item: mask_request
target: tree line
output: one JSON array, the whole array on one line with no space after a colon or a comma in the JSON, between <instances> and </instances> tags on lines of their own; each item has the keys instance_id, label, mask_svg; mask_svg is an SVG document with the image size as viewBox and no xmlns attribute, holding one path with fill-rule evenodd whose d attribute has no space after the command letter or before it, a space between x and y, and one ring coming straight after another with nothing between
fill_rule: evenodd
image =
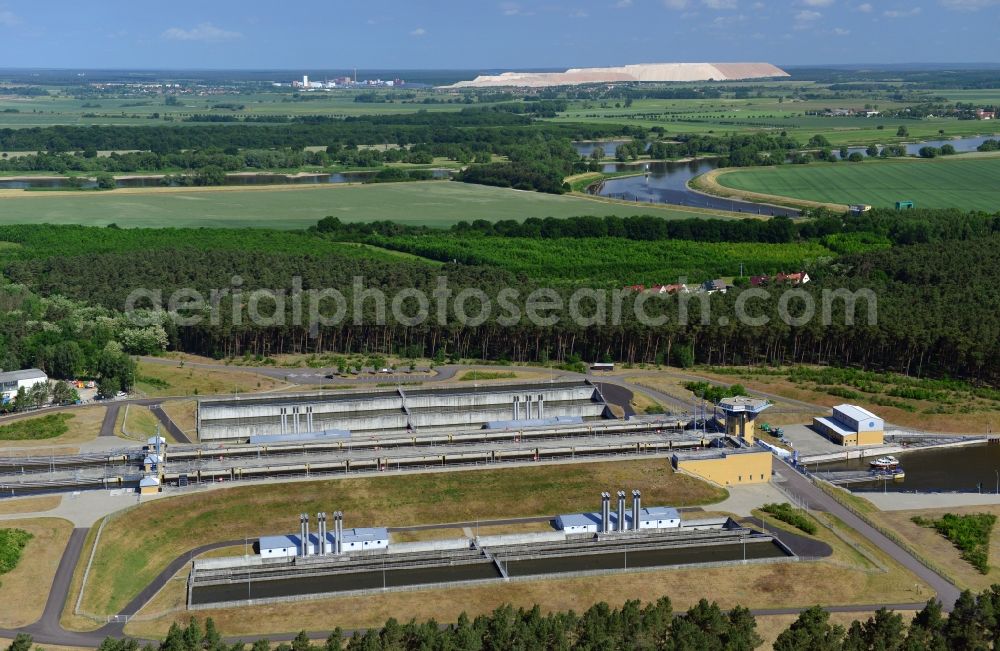
<instances>
[{"instance_id":1,"label":"tree line","mask_svg":"<svg viewBox=\"0 0 1000 651\"><path fill-rule=\"evenodd\" d=\"M704 599L685 611L675 612L668 597L644 605L634 599L616 609L601 601L580 614L570 611L543 612L538 606L518 609L506 604L489 613L471 618L463 612L454 623L444 625L432 619L402 623L391 617L383 625L347 634L337 627L319 644L315 644L303 630L291 641L275 645L265 638L252 643L227 643L211 617L203 625L192 617L186 626L172 625L162 643L142 646L134 639L105 638L98 651L213 651L305 651L437 651L495 651L528 650L635 651L659 649L669 651L753 651L764 644L753 613L740 605L728 611ZM1000 586L996 585L980 593L963 592L950 613L944 613L940 603L932 599L908 621L900 614L882 607L866 619L854 620L846 627L830 622L830 614L817 605L804 610L773 640L774 651L908 651L983 650L1000 647ZM22 633L7 647L7 651L32 651L33 638Z\"/></svg>"}]
</instances>

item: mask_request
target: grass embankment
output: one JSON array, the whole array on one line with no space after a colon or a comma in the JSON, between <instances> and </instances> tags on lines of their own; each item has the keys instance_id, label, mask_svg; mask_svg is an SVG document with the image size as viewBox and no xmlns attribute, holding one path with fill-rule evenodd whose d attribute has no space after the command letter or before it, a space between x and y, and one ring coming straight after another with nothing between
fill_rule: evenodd
<instances>
[{"instance_id":1,"label":"grass embankment","mask_svg":"<svg viewBox=\"0 0 1000 651\"><path fill-rule=\"evenodd\" d=\"M141 360L138 366L137 390L149 397L207 395L218 394L247 393L270 390L287 386L286 382L266 376L244 371L221 369L210 369L187 366L182 361L175 364L166 364Z\"/></svg>"},{"instance_id":2,"label":"grass embankment","mask_svg":"<svg viewBox=\"0 0 1000 651\"><path fill-rule=\"evenodd\" d=\"M49 496L8 499L0 501L0 514L4 515L41 512L50 510L56 508L60 503L62 498L58 495L49 495Z\"/></svg>"},{"instance_id":3,"label":"grass embankment","mask_svg":"<svg viewBox=\"0 0 1000 651\"><path fill-rule=\"evenodd\" d=\"M13 452L31 454L37 454L39 449L44 449L46 453L55 453L55 446L70 446L94 440L99 434L106 410L104 406L89 406L41 415L16 416L11 419L5 419L0 427L0 448L6 455ZM72 453L78 448L67 448L59 453Z\"/></svg>"},{"instance_id":4,"label":"grass embankment","mask_svg":"<svg viewBox=\"0 0 1000 651\"><path fill-rule=\"evenodd\" d=\"M42 440L60 437L69 431L69 422L73 416L66 413L55 413L17 421L8 425L0 426L0 440L7 441Z\"/></svg>"},{"instance_id":5,"label":"grass embankment","mask_svg":"<svg viewBox=\"0 0 1000 651\"><path fill-rule=\"evenodd\" d=\"M0 529L0 617L0 628L13 628L27 625L37 620L42 614L57 567L73 527L70 522L55 517L7 521L1 524L9 529ZM4 534L12 530L28 533L27 541L23 534Z\"/></svg>"},{"instance_id":6,"label":"grass embankment","mask_svg":"<svg viewBox=\"0 0 1000 651\"><path fill-rule=\"evenodd\" d=\"M676 219L698 217L700 212L657 206L639 206L594 200L582 196L554 195L461 183L433 181L390 184L307 186L285 186L120 190L98 193L35 193L19 191L0 191L0 224L27 223L76 224L102 226L115 223L123 227L209 227L303 229L328 216L335 216L344 221L390 220L404 224L446 227L460 221L565 217L581 215L620 215L647 214Z\"/></svg>"},{"instance_id":7,"label":"grass embankment","mask_svg":"<svg viewBox=\"0 0 1000 651\"><path fill-rule=\"evenodd\" d=\"M441 622L452 622L464 611L471 616L490 611L504 603L527 607L538 604L543 611L573 609L579 613L600 600L616 606L639 595L645 601L668 595L677 609L690 607L703 597L717 601L726 609L739 604L753 608L805 606L816 603L839 604L870 603L872 595L901 602L922 601L933 593L879 550L859 541L863 554L822 526L815 537L831 545L834 551L829 561L737 567L660 570L628 575L611 575L570 579L555 578L509 584L379 594L360 597L340 597L290 604L262 605L253 609L237 608L204 612L203 617L211 616L227 634L261 635L302 630L327 630L337 625L348 629L379 625L390 616L402 621L433 618ZM131 635L163 635L173 621L184 623L188 615L183 609L186 592L184 580L176 579L141 612L142 617L177 609L150 622L133 621L126 630ZM787 527L768 518L768 529ZM870 557L889 570L884 572ZM851 533L840 527L844 536Z\"/></svg>"},{"instance_id":8,"label":"grass embankment","mask_svg":"<svg viewBox=\"0 0 1000 651\"><path fill-rule=\"evenodd\" d=\"M459 377L459 381L482 381L489 380L514 379L518 377L517 373L513 372L491 371L486 371L472 370L464 373Z\"/></svg>"},{"instance_id":9,"label":"grass embankment","mask_svg":"<svg viewBox=\"0 0 1000 651\"><path fill-rule=\"evenodd\" d=\"M595 508L599 491L615 487L639 488L649 504L682 505L709 503L724 499L727 492L690 477L673 473L664 459L607 463L573 464L477 471L406 475L238 487L152 501L111 520L104 529L85 595L84 610L96 614L115 613L173 559L195 545L238 537L280 533L295 530L294 513L341 509L349 526L384 525L388 526L522 516L547 515ZM136 517L147 524L136 529Z\"/></svg>"},{"instance_id":10,"label":"grass embankment","mask_svg":"<svg viewBox=\"0 0 1000 651\"><path fill-rule=\"evenodd\" d=\"M862 163L822 163L720 171L713 177L717 186L758 196L837 204L863 203L879 207L892 207L896 201L908 200L923 208L951 208L992 211L1000 204L1000 186L995 182L1000 176L1000 157L985 157L974 154L925 160L910 159L877 161L866 161Z\"/></svg>"},{"instance_id":11,"label":"grass embankment","mask_svg":"<svg viewBox=\"0 0 1000 651\"><path fill-rule=\"evenodd\" d=\"M709 367L697 369L697 373L729 384L737 379L749 389L777 394L788 398L831 407L846 401L859 404L870 409L892 424L924 430L960 433L983 433L1000 413L1000 391L989 387L975 386L961 380L921 378L892 373L830 367L797 366L787 367Z\"/></svg>"}]
</instances>

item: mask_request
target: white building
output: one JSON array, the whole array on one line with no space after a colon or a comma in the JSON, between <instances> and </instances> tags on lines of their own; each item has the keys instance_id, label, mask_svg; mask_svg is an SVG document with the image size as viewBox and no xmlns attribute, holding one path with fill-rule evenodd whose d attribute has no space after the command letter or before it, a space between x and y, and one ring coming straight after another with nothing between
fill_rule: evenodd
<instances>
[{"instance_id":1,"label":"white building","mask_svg":"<svg viewBox=\"0 0 1000 651\"><path fill-rule=\"evenodd\" d=\"M2 397L0 400L4 403L12 401L16 396L19 389L23 387L26 391L30 391L35 385L48 382L48 377L44 372L38 369L25 369L25 370L6 372L0 373L0 392L2 392Z\"/></svg>"},{"instance_id":2,"label":"white building","mask_svg":"<svg viewBox=\"0 0 1000 651\"><path fill-rule=\"evenodd\" d=\"M341 553L373 550L374 549L387 549L389 545L389 534L387 528L356 528L343 530ZM301 536L297 534L264 536L259 539L260 557L265 558L287 558L301 555ZM318 554L320 547L319 533L311 532L308 539L307 550L309 556ZM328 554L332 554L335 547L335 536L333 532L327 532L326 538Z\"/></svg>"},{"instance_id":3,"label":"white building","mask_svg":"<svg viewBox=\"0 0 1000 651\"><path fill-rule=\"evenodd\" d=\"M679 513L676 509L668 507L644 507L639 510L639 529L658 529L677 528L681 527L681 519ZM601 531L601 513L588 513L566 514L557 516L555 520L556 528L568 534L597 533ZM618 515L616 511L612 510L609 515L609 522L611 531L618 531ZM633 530L631 509L627 509L625 513L626 530Z\"/></svg>"}]
</instances>

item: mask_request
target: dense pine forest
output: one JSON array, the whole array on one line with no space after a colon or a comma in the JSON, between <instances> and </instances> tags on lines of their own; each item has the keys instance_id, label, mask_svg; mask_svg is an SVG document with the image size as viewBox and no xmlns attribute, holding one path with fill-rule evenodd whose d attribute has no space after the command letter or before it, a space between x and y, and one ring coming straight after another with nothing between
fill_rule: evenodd
<instances>
[{"instance_id":1,"label":"dense pine forest","mask_svg":"<svg viewBox=\"0 0 1000 651\"><path fill-rule=\"evenodd\" d=\"M264 638L253 643L250 651L340 651L438 650L473 651L547 650L630 651L659 649L669 651L753 651L765 642L757 630L757 622L751 611L739 606L727 612L704 599L685 612L675 612L668 598L662 598L651 604L628 601L620 608L611 608L605 603L596 604L580 615L572 611L543 613L539 608L517 609L507 605L473 619L463 613L455 623L443 625L433 620L403 623L390 618L383 626L347 634L337 628L318 646L302 631L290 642L275 646ZM907 622L902 615L883 608L864 620L856 620L846 627L831 622L829 613L817 606L804 610L773 642L775 651L934 651L946 649L990 649L1000 643L1000 585L976 595L966 591L961 595L952 612L944 614L939 602L930 601ZM247 643L228 643L210 618L203 625L193 618L185 628L174 624L159 646L146 645L142 651L247 651ZM139 651L136 640L106 638L99 651ZM7 651L32 651L32 638L21 633Z\"/></svg>"},{"instance_id":2,"label":"dense pine forest","mask_svg":"<svg viewBox=\"0 0 1000 651\"><path fill-rule=\"evenodd\" d=\"M915 375L958 377L994 385L1000 381L997 312L1000 300L1000 216L952 211L873 212L863 217L824 215L805 220L670 222L649 217L527 221L523 224L462 224L444 231L380 223L357 226L326 219L305 233L253 230L92 228L68 226L0 226L0 265L7 283L0 290L6 310L0 324L0 362L4 368L38 366L58 377L81 373L97 375L98 355L113 341L132 354L154 353L165 348L218 357L303 352L380 353L409 357L470 358L537 363L608 359L631 363L781 364L816 363L890 370ZM298 281L303 291L335 288L360 309L337 322L311 329L309 323L258 325L234 317L232 290L293 289ZM494 309L482 323L459 324L454 311L413 324L377 320L377 302L354 294L375 287L390 296L400 289L418 289L431 296L443 276L453 294L467 288L482 290ZM579 302L583 323L567 318L543 325L499 309L498 293L507 288L523 298L546 287L566 304L581 286L619 297L619 319L609 310L600 321L595 300ZM144 312L142 324L125 318L126 298L137 288L160 291L167 311L167 297L180 288L230 290L218 301L218 321L178 326L166 311ZM751 315L769 317L767 324L741 324L736 310L752 276L807 270L813 281L795 289L805 294L788 302L789 312L798 317L811 298L817 318L787 324L778 317L782 286L745 303ZM694 287L712 278L727 277L732 287L727 293L649 296L622 288L632 284L673 283L683 276ZM820 319L825 291L870 289L878 299L872 323L867 300L856 302L854 325L845 323L845 300L830 300L830 326ZM648 316L666 319L653 325L636 317L636 302ZM331 305L317 303L317 314L332 316ZM465 313L478 314L478 297L467 304Z\"/></svg>"}]
</instances>

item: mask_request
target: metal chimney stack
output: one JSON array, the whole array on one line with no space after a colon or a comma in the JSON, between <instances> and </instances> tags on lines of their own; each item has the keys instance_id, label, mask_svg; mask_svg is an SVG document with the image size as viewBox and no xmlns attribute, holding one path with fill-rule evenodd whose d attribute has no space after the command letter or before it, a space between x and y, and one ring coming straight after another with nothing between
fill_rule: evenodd
<instances>
[{"instance_id":1,"label":"metal chimney stack","mask_svg":"<svg viewBox=\"0 0 1000 651\"><path fill-rule=\"evenodd\" d=\"M632 493L633 500L632 511L632 529L637 531L640 527L640 518L641 494L639 490L633 490Z\"/></svg>"},{"instance_id":2,"label":"metal chimney stack","mask_svg":"<svg viewBox=\"0 0 1000 651\"><path fill-rule=\"evenodd\" d=\"M618 490L618 525L617 530L621 532L626 530L625 511L625 500L626 496L624 490Z\"/></svg>"},{"instance_id":3,"label":"metal chimney stack","mask_svg":"<svg viewBox=\"0 0 1000 651\"><path fill-rule=\"evenodd\" d=\"M307 555L307 543L308 545L306 530L306 514L300 514L300 556L303 556Z\"/></svg>"},{"instance_id":4,"label":"metal chimney stack","mask_svg":"<svg viewBox=\"0 0 1000 651\"><path fill-rule=\"evenodd\" d=\"M319 548L318 553L321 555L327 555L326 526L326 512L320 512L317 514L319 533Z\"/></svg>"},{"instance_id":5,"label":"metal chimney stack","mask_svg":"<svg viewBox=\"0 0 1000 651\"><path fill-rule=\"evenodd\" d=\"M607 534L610 530L610 494L607 492L602 492L601 496L602 498L602 532Z\"/></svg>"},{"instance_id":6,"label":"metal chimney stack","mask_svg":"<svg viewBox=\"0 0 1000 651\"><path fill-rule=\"evenodd\" d=\"M335 553L339 555L342 553L342 531L343 527L342 523L343 517L343 512L337 511L334 516L335 518Z\"/></svg>"},{"instance_id":7,"label":"metal chimney stack","mask_svg":"<svg viewBox=\"0 0 1000 651\"><path fill-rule=\"evenodd\" d=\"M303 556L306 556L310 554L309 549L310 527L308 514L303 514L304 522L303 526L304 530L303 541Z\"/></svg>"}]
</instances>

